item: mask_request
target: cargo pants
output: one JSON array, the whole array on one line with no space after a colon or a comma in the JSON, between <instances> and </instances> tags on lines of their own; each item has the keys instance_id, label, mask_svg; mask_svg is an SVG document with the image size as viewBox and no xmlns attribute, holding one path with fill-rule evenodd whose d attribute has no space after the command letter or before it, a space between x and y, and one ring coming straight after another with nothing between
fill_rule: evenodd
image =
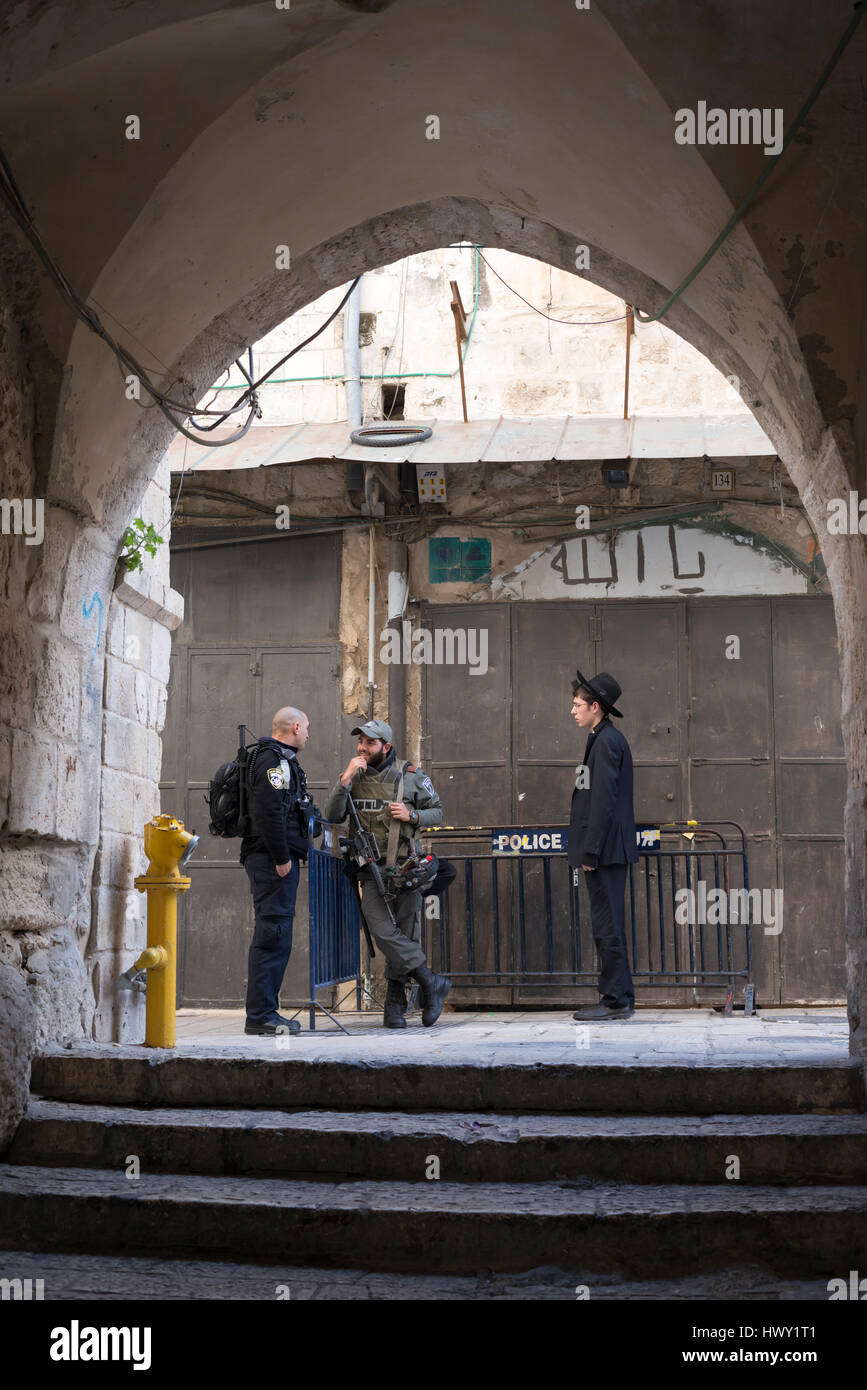
<instances>
[{"instance_id":1,"label":"cargo pants","mask_svg":"<svg viewBox=\"0 0 867 1390\"><path fill-rule=\"evenodd\" d=\"M376 946L386 958L386 979L408 983L409 973L427 964L420 944L422 895L417 892L400 892L391 906L398 925L392 925L382 898L369 872L362 870L359 876L363 911Z\"/></svg>"}]
</instances>

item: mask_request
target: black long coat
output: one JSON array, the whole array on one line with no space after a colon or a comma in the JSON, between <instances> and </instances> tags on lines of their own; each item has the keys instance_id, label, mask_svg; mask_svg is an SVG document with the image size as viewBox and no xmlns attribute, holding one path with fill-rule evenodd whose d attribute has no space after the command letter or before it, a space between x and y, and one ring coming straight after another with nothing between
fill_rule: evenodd
<instances>
[{"instance_id":1,"label":"black long coat","mask_svg":"<svg viewBox=\"0 0 867 1390\"><path fill-rule=\"evenodd\" d=\"M568 845L568 862L573 868L585 863L593 867L634 862L638 859L633 804L633 765L628 741L608 719L604 719L589 739L584 764L589 770L589 787L573 790Z\"/></svg>"}]
</instances>

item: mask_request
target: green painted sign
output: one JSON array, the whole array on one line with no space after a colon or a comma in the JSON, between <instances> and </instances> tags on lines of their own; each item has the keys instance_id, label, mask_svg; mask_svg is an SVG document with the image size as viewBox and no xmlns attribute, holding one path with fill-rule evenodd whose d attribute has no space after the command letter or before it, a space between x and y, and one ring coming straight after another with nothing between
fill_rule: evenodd
<instances>
[{"instance_id":1,"label":"green painted sign","mask_svg":"<svg viewBox=\"0 0 867 1390\"><path fill-rule=\"evenodd\" d=\"M429 540L429 583L474 582L491 579L491 544L489 539L462 540L456 537L437 537Z\"/></svg>"}]
</instances>

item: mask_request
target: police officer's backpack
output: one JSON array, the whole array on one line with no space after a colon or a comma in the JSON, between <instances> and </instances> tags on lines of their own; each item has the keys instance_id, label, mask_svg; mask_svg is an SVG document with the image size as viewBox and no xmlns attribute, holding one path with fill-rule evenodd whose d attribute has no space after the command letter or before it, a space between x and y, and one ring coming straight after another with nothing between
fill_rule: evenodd
<instances>
[{"instance_id":1,"label":"police officer's backpack","mask_svg":"<svg viewBox=\"0 0 867 1390\"><path fill-rule=\"evenodd\" d=\"M245 837L250 831L250 819L247 808L247 779L250 760L258 744L246 747L246 725L239 725L239 747L235 760L220 765L209 785L209 791L203 796L210 809L211 817L209 827L211 835L224 838Z\"/></svg>"}]
</instances>

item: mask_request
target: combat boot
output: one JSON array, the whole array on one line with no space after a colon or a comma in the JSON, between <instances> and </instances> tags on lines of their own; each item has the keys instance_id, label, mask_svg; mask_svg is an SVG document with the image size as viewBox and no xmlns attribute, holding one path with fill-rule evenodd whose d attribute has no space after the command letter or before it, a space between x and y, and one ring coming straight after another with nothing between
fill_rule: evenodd
<instances>
[{"instance_id":1,"label":"combat boot","mask_svg":"<svg viewBox=\"0 0 867 1390\"><path fill-rule=\"evenodd\" d=\"M422 966L411 972L411 977L419 982L422 1007L422 1024L427 1027L433 1025L441 1014L444 1001L451 988L451 982L447 977L433 973L427 966Z\"/></svg>"},{"instance_id":2,"label":"combat boot","mask_svg":"<svg viewBox=\"0 0 867 1390\"><path fill-rule=\"evenodd\" d=\"M406 1028L407 1024L403 1014L406 1007L406 998L404 986L400 981L389 980L383 1015L383 1026L387 1028Z\"/></svg>"}]
</instances>

